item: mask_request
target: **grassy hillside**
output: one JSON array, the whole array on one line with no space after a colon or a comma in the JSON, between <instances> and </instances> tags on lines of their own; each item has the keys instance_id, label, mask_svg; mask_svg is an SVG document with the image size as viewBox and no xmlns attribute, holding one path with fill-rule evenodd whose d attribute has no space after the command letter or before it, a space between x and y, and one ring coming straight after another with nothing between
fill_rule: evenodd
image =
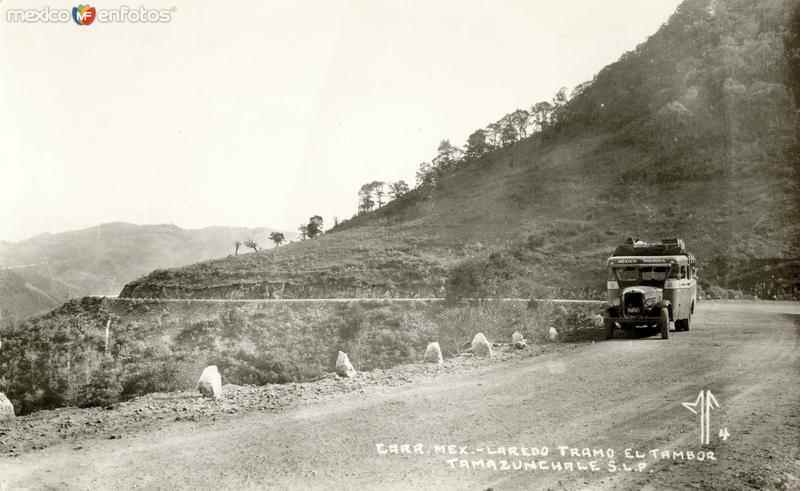
<instances>
[{"instance_id":1,"label":"grassy hillside","mask_svg":"<svg viewBox=\"0 0 800 491\"><path fill-rule=\"evenodd\" d=\"M124 296L212 297L442 295L447 284L453 294L541 294L586 295L603 288L603 263L615 244L630 235L649 239L681 236L700 259L703 286L738 289L768 297L797 295L799 244L798 165L797 67L796 2L776 0L687 0L657 33L586 83L562 110L556 124L531 137L467 162L439 179L435 188L422 187L374 212L354 218L320 238L256 255L218 260L152 274L125 287Z\"/></svg>"},{"instance_id":2,"label":"grassy hillside","mask_svg":"<svg viewBox=\"0 0 800 491\"><path fill-rule=\"evenodd\" d=\"M270 229L253 229L222 227L186 230L173 225L148 225L142 226L124 223L109 223L87 229L56 234L44 234L16 243L0 242L0 310L6 314L21 317L55 308L69 298L93 294L117 294L127 282L156 268L189 264L202 260L234 253L233 241L250 237L266 246Z\"/></svg>"}]
</instances>

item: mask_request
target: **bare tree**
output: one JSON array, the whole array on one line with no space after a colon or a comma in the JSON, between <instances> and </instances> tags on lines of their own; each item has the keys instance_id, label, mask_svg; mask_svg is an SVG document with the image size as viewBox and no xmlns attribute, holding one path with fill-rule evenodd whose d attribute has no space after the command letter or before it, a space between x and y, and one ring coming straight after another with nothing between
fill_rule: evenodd
<instances>
[{"instance_id":1,"label":"bare tree","mask_svg":"<svg viewBox=\"0 0 800 491\"><path fill-rule=\"evenodd\" d=\"M248 239L244 241L244 245L248 248L249 248L253 249L255 253L259 252L259 244L251 239Z\"/></svg>"},{"instance_id":2,"label":"bare tree","mask_svg":"<svg viewBox=\"0 0 800 491\"><path fill-rule=\"evenodd\" d=\"M237 240L237 241L234 242L235 250L235 255L239 256L238 255L238 251L242 244L242 242Z\"/></svg>"},{"instance_id":3,"label":"bare tree","mask_svg":"<svg viewBox=\"0 0 800 491\"><path fill-rule=\"evenodd\" d=\"M386 183L377 181L373 183L373 191L376 197L376 199L379 209L384 204L383 199L386 194Z\"/></svg>"}]
</instances>

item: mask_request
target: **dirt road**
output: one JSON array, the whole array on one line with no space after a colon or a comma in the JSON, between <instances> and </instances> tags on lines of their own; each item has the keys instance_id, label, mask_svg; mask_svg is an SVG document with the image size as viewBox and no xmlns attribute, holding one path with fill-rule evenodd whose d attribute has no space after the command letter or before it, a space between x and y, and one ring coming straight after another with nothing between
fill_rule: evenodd
<instances>
[{"instance_id":1,"label":"dirt road","mask_svg":"<svg viewBox=\"0 0 800 491\"><path fill-rule=\"evenodd\" d=\"M59 445L14 459L0 460L0 489L38 488L127 489L133 488L424 489L575 489L598 488L659 489L675 488L740 489L759 488L800 489L800 363L798 359L800 304L776 303L707 303L700 306L689 333L670 333L669 341L654 337L618 339L559 350L539 357L523 357L458 374L447 374L420 385L388 388L358 397L349 396L280 413L253 413L201 427L179 423L121 440L87 441L79 450ZM710 442L701 446L700 419L681 403L694 403L701 391L710 391L717 403L708 415Z\"/></svg>"}]
</instances>

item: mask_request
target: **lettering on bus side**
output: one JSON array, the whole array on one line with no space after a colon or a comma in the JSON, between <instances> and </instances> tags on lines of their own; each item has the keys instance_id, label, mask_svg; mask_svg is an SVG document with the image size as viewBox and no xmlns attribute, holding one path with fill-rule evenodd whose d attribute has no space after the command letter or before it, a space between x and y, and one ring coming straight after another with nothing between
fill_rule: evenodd
<instances>
[{"instance_id":1,"label":"lettering on bus side","mask_svg":"<svg viewBox=\"0 0 800 491\"><path fill-rule=\"evenodd\" d=\"M611 265L620 264L644 264L659 263L664 264L677 262L677 260L673 258L657 257L640 257L642 258L619 259L611 259Z\"/></svg>"}]
</instances>

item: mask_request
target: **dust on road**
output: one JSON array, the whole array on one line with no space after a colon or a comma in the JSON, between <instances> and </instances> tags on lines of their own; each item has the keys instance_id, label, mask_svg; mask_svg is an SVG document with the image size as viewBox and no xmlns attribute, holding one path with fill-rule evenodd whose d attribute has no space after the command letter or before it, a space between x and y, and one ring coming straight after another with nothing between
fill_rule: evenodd
<instances>
[{"instance_id":1,"label":"dust on road","mask_svg":"<svg viewBox=\"0 0 800 491\"><path fill-rule=\"evenodd\" d=\"M172 488L387 489L696 488L701 489L800 488L800 367L798 361L800 304L777 303L707 303L700 305L690 332L674 333L668 341L654 337L623 339L573 346L532 357L517 357L465 372L448 373L420 383L346 395L278 413L257 411L203 426L177 422L121 440L87 441L78 451L65 444L14 459L0 460L0 488ZM694 401L701 391L711 391L721 406L710 413L711 442L700 445L699 418L681 404ZM515 471L515 463L525 461L530 466ZM723 428L730 435L724 440L717 435Z\"/></svg>"}]
</instances>

